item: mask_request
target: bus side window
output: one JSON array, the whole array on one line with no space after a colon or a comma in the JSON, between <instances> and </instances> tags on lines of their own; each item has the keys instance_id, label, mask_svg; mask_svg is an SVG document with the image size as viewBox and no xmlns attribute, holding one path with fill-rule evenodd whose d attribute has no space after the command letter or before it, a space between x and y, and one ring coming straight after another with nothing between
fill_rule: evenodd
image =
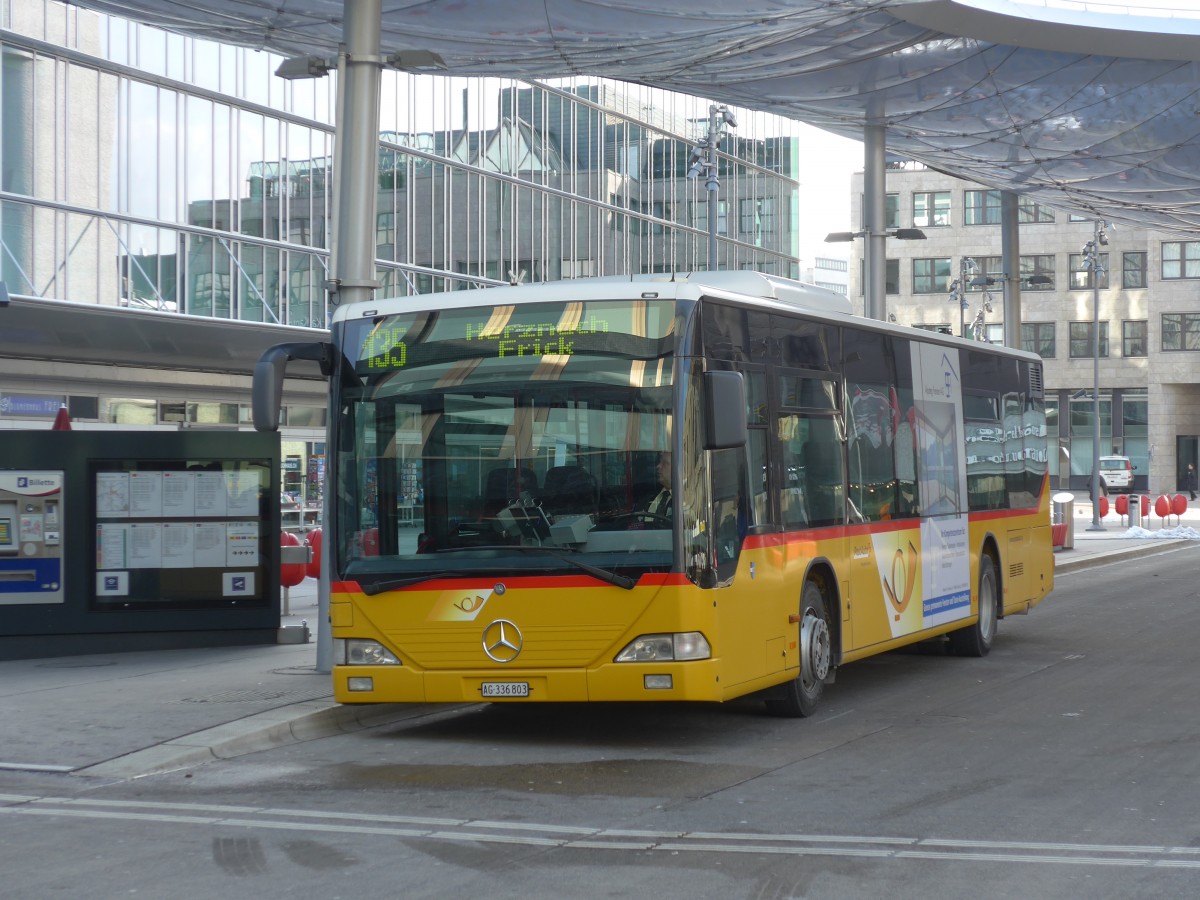
<instances>
[{"instance_id":1,"label":"bus side window","mask_svg":"<svg viewBox=\"0 0 1200 900\"><path fill-rule=\"evenodd\" d=\"M844 519L844 477L842 457L842 441L832 418L812 418L810 422L810 439L805 445L805 482L807 486L807 500L812 526L843 524Z\"/></svg>"}]
</instances>

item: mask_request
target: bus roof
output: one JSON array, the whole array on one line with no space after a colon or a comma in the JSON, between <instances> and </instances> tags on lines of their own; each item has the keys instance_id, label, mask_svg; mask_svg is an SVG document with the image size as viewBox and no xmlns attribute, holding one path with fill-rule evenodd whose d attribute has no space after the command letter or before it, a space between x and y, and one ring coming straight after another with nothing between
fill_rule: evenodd
<instances>
[{"instance_id":1,"label":"bus roof","mask_svg":"<svg viewBox=\"0 0 1200 900\"><path fill-rule=\"evenodd\" d=\"M750 299L768 299L811 312L841 316L853 315L851 304L845 295L811 284L750 271L716 271L592 277L526 285L504 286L382 299L335 310L332 321L434 308L443 309L544 302L562 302L564 291L569 291L573 300L646 300L646 294L652 291L661 299L695 299L714 291Z\"/></svg>"},{"instance_id":2,"label":"bus roof","mask_svg":"<svg viewBox=\"0 0 1200 900\"><path fill-rule=\"evenodd\" d=\"M856 316L847 296L812 284L747 270L730 270L589 277L523 285L501 286L375 300L334 309L332 322L433 309L454 309L515 304L563 302L566 290L571 300L699 299L705 295L760 305L778 310L791 308L831 322L851 320L858 326L916 339L910 326ZM1023 357L1041 363L1040 357L1027 351L931 331L921 331L918 338L922 341Z\"/></svg>"}]
</instances>

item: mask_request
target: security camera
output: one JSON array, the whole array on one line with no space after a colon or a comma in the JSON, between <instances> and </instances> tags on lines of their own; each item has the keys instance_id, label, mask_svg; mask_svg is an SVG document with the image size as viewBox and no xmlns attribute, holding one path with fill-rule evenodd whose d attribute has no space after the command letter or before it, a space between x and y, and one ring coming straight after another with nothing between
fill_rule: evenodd
<instances>
[{"instance_id":1,"label":"security camera","mask_svg":"<svg viewBox=\"0 0 1200 900\"><path fill-rule=\"evenodd\" d=\"M723 121L729 126L736 128L737 124L735 116L733 112L727 108L722 108Z\"/></svg>"}]
</instances>

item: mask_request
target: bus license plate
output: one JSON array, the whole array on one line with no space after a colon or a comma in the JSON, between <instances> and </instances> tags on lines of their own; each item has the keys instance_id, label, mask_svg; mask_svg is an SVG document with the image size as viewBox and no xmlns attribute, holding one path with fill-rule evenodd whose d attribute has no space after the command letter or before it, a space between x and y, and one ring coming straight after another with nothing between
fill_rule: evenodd
<instances>
[{"instance_id":1,"label":"bus license plate","mask_svg":"<svg viewBox=\"0 0 1200 900\"><path fill-rule=\"evenodd\" d=\"M487 698L510 697L529 697L529 682L482 682L481 691L483 697Z\"/></svg>"}]
</instances>

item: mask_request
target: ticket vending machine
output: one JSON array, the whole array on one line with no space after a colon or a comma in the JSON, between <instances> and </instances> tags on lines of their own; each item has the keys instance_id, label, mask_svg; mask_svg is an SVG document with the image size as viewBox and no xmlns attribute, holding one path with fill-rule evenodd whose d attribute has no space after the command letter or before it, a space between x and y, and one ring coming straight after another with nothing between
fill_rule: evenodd
<instances>
[{"instance_id":1,"label":"ticket vending machine","mask_svg":"<svg viewBox=\"0 0 1200 900\"><path fill-rule=\"evenodd\" d=\"M0 605L63 603L63 495L64 473L60 471L0 470Z\"/></svg>"}]
</instances>

